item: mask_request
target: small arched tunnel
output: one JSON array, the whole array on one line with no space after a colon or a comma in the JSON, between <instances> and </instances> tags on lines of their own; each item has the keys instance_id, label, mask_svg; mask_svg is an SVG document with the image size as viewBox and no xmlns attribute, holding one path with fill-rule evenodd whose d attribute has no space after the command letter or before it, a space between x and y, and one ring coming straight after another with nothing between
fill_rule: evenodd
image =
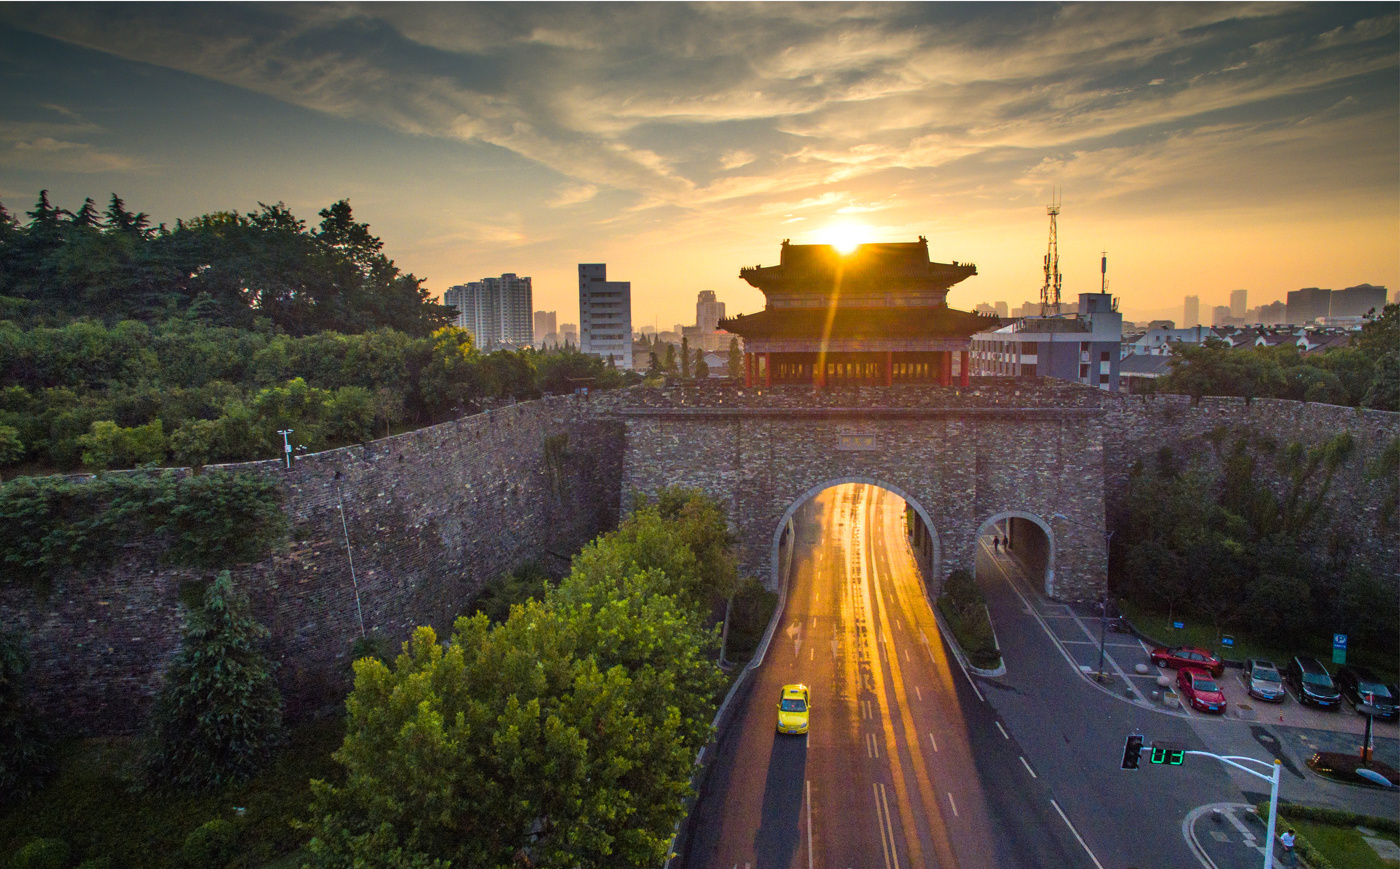
<instances>
[{"instance_id":1,"label":"small arched tunnel","mask_svg":"<svg viewBox=\"0 0 1400 869\"><path fill-rule=\"evenodd\" d=\"M995 570L1005 573L1015 573L1032 588L1037 589L1047 597L1054 597L1055 545L1053 531L1043 519L1035 514L1021 511L1007 511L989 517L983 521L977 532L976 570L979 583L987 581L986 571Z\"/></svg>"}]
</instances>

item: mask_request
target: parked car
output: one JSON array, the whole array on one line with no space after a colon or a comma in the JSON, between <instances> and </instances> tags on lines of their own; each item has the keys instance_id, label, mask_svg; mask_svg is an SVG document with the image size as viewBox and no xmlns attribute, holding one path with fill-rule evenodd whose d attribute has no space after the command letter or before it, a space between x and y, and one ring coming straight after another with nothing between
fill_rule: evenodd
<instances>
[{"instance_id":1,"label":"parked car","mask_svg":"<svg viewBox=\"0 0 1400 869\"><path fill-rule=\"evenodd\" d=\"M777 732L789 734L807 734L809 726L810 698L807 686L800 684L790 684L782 687L778 709Z\"/></svg>"},{"instance_id":2,"label":"parked car","mask_svg":"<svg viewBox=\"0 0 1400 869\"><path fill-rule=\"evenodd\" d=\"M1268 702L1284 703L1287 693L1283 685L1283 678L1277 667L1270 661L1262 659L1252 658L1245 661L1244 672L1244 680L1249 696Z\"/></svg>"},{"instance_id":3,"label":"parked car","mask_svg":"<svg viewBox=\"0 0 1400 869\"><path fill-rule=\"evenodd\" d=\"M1306 656L1297 656L1290 661L1285 672L1286 679L1293 687L1300 702L1334 710L1339 708L1341 697L1326 668L1314 658Z\"/></svg>"},{"instance_id":4,"label":"parked car","mask_svg":"<svg viewBox=\"0 0 1400 869\"><path fill-rule=\"evenodd\" d=\"M1395 720L1397 716L1397 697L1382 680L1366 667L1358 665L1344 665L1337 671L1336 684L1341 694L1356 708L1369 701L1376 709L1373 717L1385 720Z\"/></svg>"},{"instance_id":5,"label":"parked car","mask_svg":"<svg viewBox=\"0 0 1400 869\"><path fill-rule=\"evenodd\" d=\"M1208 651L1192 647L1161 647L1153 650L1150 655L1152 661L1156 666L1176 669L1191 667L1206 671L1218 678L1223 672L1224 666L1222 661Z\"/></svg>"},{"instance_id":6,"label":"parked car","mask_svg":"<svg viewBox=\"0 0 1400 869\"><path fill-rule=\"evenodd\" d=\"M1177 682L1181 695L1189 705L1202 711L1215 712L1223 715L1226 710L1226 698L1210 674L1203 670L1187 667L1179 670Z\"/></svg>"}]
</instances>

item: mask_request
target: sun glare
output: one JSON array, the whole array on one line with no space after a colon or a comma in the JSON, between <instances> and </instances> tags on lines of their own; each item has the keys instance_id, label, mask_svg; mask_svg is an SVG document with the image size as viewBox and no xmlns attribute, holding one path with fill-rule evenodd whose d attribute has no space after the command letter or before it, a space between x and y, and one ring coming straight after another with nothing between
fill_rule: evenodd
<instances>
[{"instance_id":1,"label":"sun glare","mask_svg":"<svg viewBox=\"0 0 1400 869\"><path fill-rule=\"evenodd\" d=\"M848 255L868 239L869 228L860 224L846 223L832 225L821 231L820 236L822 243L828 244L844 255Z\"/></svg>"}]
</instances>

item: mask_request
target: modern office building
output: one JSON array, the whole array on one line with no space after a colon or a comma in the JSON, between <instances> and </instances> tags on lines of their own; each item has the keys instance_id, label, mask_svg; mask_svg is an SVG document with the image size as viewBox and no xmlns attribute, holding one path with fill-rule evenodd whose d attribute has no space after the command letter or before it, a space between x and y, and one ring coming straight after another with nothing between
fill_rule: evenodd
<instances>
[{"instance_id":1,"label":"modern office building","mask_svg":"<svg viewBox=\"0 0 1400 869\"><path fill-rule=\"evenodd\" d=\"M612 360L619 369L629 370L633 367L631 306L631 281L607 281L606 276L606 265L601 263L579 265L580 351Z\"/></svg>"},{"instance_id":2,"label":"modern office building","mask_svg":"<svg viewBox=\"0 0 1400 869\"><path fill-rule=\"evenodd\" d=\"M547 341L552 343L557 340L557 311L534 311L533 339L536 346L541 346Z\"/></svg>"},{"instance_id":3,"label":"modern office building","mask_svg":"<svg viewBox=\"0 0 1400 869\"><path fill-rule=\"evenodd\" d=\"M559 325L558 339L561 345L569 345L576 349L579 347L579 334L577 324L569 323L564 323Z\"/></svg>"},{"instance_id":4,"label":"modern office building","mask_svg":"<svg viewBox=\"0 0 1400 869\"><path fill-rule=\"evenodd\" d=\"M1232 318L1243 320L1246 318L1247 306L1247 290L1243 289L1231 291L1230 296L1229 313Z\"/></svg>"},{"instance_id":5,"label":"modern office building","mask_svg":"<svg viewBox=\"0 0 1400 869\"><path fill-rule=\"evenodd\" d=\"M1282 325L1287 322L1287 311L1285 303L1280 300L1260 307L1258 320L1261 325L1268 326Z\"/></svg>"},{"instance_id":6,"label":"modern office building","mask_svg":"<svg viewBox=\"0 0 1400 869\"><path fill-rule=\"evenodd\" d=\"M715 293L711 291L701 291L698 295L696 308L697 314L696 324L703 332L712 332L717 330L719 321L725 317L725 303L717 301Z\"/></svg>"},{"instance_id":7,"label":"modern office building","mask_svg":"<svg viewBox=\"0 0 1400 869\"><path fill-rule=\"evenodd\" d=\"M1286 303L1286 320L1291 325L1306 325L1317 319L1328 317L1330 313L1330 290L1313 287L1288 292Z\"/></svg>"},{"instance_id":8,"label":"modern office building","mask_svg":"<svg viewBox=\"0 0 1400 869\"><path fill-rule=\"evenodd\" d=\"M731 333L718 329L718 322L725 317L725 303L717 301L714 291L701 291L698 295L696 309L696 324L692 326L678 326L677 330L689 343L690 350L702 350L706 352L715 352L726 350L732 337Z\"/></svg>"},{"instance_id":9,"label":"modern office building","mask_svg":"<svg viewBox=\"0 0 1400 869\"><path fill-rule=\"evenodd\" d=\"M1193 295L1185 296L1183 312L1182 327L1185 328L1201 325L1200 314L1200 301L1199 296Z\"/></svg>"},{"instance_id":10,"label":"modern office building","mask_svg":"<svg viewBox=\"0 0 1400 869\"><path fill-rule=\"evenodd\" d=\"M1118 391L1123 320L1111 293L1081 293L1076 314L1025 318L998 329L972 335L971 370L973 375L1008 377L1053 377L1094 386L1110 392Z\"/></svg>"},{"instance_id":11,"label":"modern office building","mask_svg":"<svg viewBox=\"0 0 1400 869\"><path fill-rule=\"evenodd\" d=\"M489 278L452 287L444 293L443 304L457 309L458 315L455 325L468 331L479 349L486 351L518 348L531 346L534 340L531 278L508 273L496 278Z\"/></svg>"},{"instance_id":12,"label":"modern office building","mask_svg":"<svg viewBox=\"0 0 1400 869\"><path fill-rule=\"evenodd\" d=\"M1379 314L1386 305L1386 287L1362 284L1330 293L1328 317L1335 319L1363 317L1372 310Z\"/></svg>"}]
</instances>

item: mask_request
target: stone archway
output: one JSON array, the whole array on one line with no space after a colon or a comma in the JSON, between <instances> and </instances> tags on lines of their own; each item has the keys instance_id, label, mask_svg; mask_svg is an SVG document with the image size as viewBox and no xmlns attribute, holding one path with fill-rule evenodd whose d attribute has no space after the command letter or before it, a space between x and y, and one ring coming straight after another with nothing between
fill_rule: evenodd
<instances>
[{"instance_id":1,"label":"stone archway","mask_svg":"<svg viewBox=\"0 0 1400 869\"><path fill-rule=\"evenodd\" d=\"M1029 523L1041 531L1046 541L1045 552L1040 553L1033 550L1029 553L1033 567L1040 567L1043 560L1043 578L1042 593L1048 598L1055 598L1055 571L1057 544L1055 535L1048 523L1037 514L1020 510L1006 510L988 516L979 524L974 539L974 543L989 532L992 525L1009 520L1016 520Z\"/></svg>"},{"instance_id":2,"label":"stone archway","mask_svg":"<svg viewBox=\"0 0 1400 869\"><path fill-rule=\"evenodd\" d=\"M772 538L771 553L770 590L779 591L781 567L780 547L783 533L793 515L806 503L823 491L844 484L863 484L883 489L902 498L914 510L927 529L933 550L930 574L926 581L934 583L940 582L942 549L937 528L926 509L914 498L898 486L877 478L861 476L844 476L830 479L809 488L790 504L775 527ZM933 594L938 589L929 589Z\"/></svg>"}]
</instances>

